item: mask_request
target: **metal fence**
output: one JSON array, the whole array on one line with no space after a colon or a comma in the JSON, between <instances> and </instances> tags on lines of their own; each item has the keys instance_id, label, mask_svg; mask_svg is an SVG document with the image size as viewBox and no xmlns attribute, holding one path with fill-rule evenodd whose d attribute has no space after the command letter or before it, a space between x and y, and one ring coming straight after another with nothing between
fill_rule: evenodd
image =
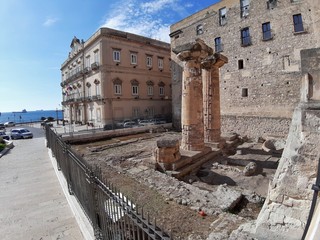
<instances>
[{"instance_id":1,"label":"metal fence","mask_svg":"<svg viewBox=\"0 0 320 240\"><path fill-rule=\"evenodd\" d=\"M92 225L96 239L107 240L147 240L151 239L158 240L168 240L173 238L156 225L156 220L150 221L149 215L144 213L143 208L139 209L137 205L135 204L125 196L110 183L102 180L102 172L98 169L93 169L86 163L84 159L73 152L69 145L64 142L49 126L45 126L46 133L47 145L51 150L57 161L58 170L62 172L67 182L69 193L75 196Z\"/></svg>"}]
</instances>

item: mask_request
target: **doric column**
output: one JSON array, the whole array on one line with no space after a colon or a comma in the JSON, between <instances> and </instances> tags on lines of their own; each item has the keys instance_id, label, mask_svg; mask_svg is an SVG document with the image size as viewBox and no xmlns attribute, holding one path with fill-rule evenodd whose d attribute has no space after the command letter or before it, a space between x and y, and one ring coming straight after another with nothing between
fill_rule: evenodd
<instances>
[{"instance_id":1,"label":"doric column","mask_svg":"<svg viewBox=\"0 0 320 240\"><path fill-rule=\"evenodd\" d=\"M203 41L198 40L194 43L182 46L177 56L180 60L185 62L183 74L182 93L182 135L181 148L185 150L201 151L204 147L204 135L203 112L203 102L201 62L203 59L212 54L212 49L207 46Z\"/></svg>"},{"instance_id":2,"label":"doric column","mask_svg":"<svg viewBox=\"0 0 320 240\"><path fill-rule=\"evenodd\" d=\"M221 124L220 103L219 68L229 61L227 58L221 54L215 53L202 61L203 75L204 89L203 87L204 101L204 134L204 138L206 142L212 142L219 143L221 135Z\"/></svg>"}]
</instances>

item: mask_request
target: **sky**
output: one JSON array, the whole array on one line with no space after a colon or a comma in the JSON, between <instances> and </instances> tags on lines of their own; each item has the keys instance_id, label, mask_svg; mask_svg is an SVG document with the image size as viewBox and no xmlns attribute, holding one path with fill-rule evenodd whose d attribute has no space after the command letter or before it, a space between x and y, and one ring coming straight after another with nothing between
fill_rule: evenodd
<instances>
[{"instance_id":1,"label":"sky","mask_svg":"<svg viewBox=\"0 0 320 240\"><path fill-rule=\"evenodd\" d=\"M70 48L70 44L74 36L85 41L102 26L129 32L163 41L170 42L169 33L169 27L173 24L219 1L220 0L144 0L119 0L115 1L109 0L0 0L0 112L20 111L24 108L28 111L61 109L62 94L60 85L61 81L61 74L60 69L61 65L67 58Z\"/></svg>"}]
</instances>

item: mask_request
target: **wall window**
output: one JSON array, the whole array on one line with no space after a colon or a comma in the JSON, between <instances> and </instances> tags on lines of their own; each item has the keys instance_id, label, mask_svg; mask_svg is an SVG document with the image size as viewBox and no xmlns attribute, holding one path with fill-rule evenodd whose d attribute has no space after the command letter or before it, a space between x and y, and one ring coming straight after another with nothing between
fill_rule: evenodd
<instances>
[{"instance_id":1,"label":"wall window","mask_svg":"<svg viewBox=\"0 0 320 240\"><path fill-rule=\"evenodd\" d=\"M97 108L96 113L97 118L97 122L101 122L101 109L99 108Z\"/></svg>"},{"instance_id":2,"label":"wall window","mask_svg":"<svg viewBox=\"0 0 320 240\"><path fill-rule=\"evenodd\" d=\"M160 96L164 96L165 92L164 90L166 89L164 89L165 85L164 82L161 81L158 85L159 87L159 94Z\"/></svg>"},{"instance_id":3,"label":"wall window","mask_svg":"<svg viewBox=\"0 0 320 240\"><path fill-rule=\"evenodd\" d=\"M136 65L137 63L137 53L131 53L130 57L131 55L131 64Z\"/></svg>"},{"instance_id":4,"label":"wall window","mask_svg":"<svg viewBox=\"0 0 320 240\"><path fill-rule=\"evenodd\" d=\"M265 22L267 23L263 23L262 26L263 40L268 40L272 39L271 27L270 22Z\"/></svg>"},{"instance_id":5,"label":"wall window","mask_svg":"<svg viewBox=\"0 0 320 240\"><path fill-rule=\"evenodd\" d=\"M138 95L138 85L132 85L132 95Z\"/></svg>"},{"instance_id":6,"label":"wall window","mask_svg":"<svg viewBox=\"0 0 320 240\"><path fill-rule=\"evenodd\" d=\"M197 35L199 35L203 34L203 25L201 24L199 25L197 25L196 30Z\"/></svg>"},{"instance_id":7,"label":"wall window","mask_svg":"<svg viewBox=\"0 0 320 240\"><path fill-rule=\"evenodd\" d=\"M153 117L155 112L153 107L148 107L145 111L146 114L148 118L152 118Z\"/></svg>"},{"instance_id":8,"label":"wall window","mask_svg":"<svg viewBox=\"0 0 320 240\"><path fill-rule=\"evenodd\" d=\"M249 15L249 0L240 0L241 16L241 17L245 17Z\"/></svg>"},{"instance_id":9,"label":"wall window","mask_svg":"<svg viewBox=\"0 0 320 240\"><path fill-rule=\"evenodd\" d=\"M214 39L215 45L215 51L216 53L224 51L223 50L222 44L221 37L218 37Z\"/></svg>"},{"instance_id":10,"label":"wall window","mask_svg":"<svg viewBox=\"0 0 320 240\"><path fill-rule=\"evenodd\" d=\"M248 89L246 88L242 88L242 97L248 97Z\"/></svg>"},{"instance_id":11,"label":"wall window","mask_svg":"<svg viewBox=\"0 0 320 240\"><path fill-rule=\"evenodd\" d=\"M99 49L98 51L97 49L94 53L94 61L95 63L99 63L100 61Z\"/></svg>"},{"instance_id":12,"label":"wall window","mask_svg":"<svg viewBox=\"0 0 320 240\"><path fill-rule=\"evenodd\" d=\"M162 96L164 95L164 88L165 87L161 86L159 88L159 95Z\"/></svg>"},{"instance_id":13,"label":"wall window","mask_svg":"<svg viewBox=\"0 0 320 240\"><path fill-rule=\"evenodd\" d=\"M247 46L251 45L251 39L249 29L248 27L241 30L241 42L242 46Z\"/></svg>"},{"instance_id":14,"label":"wall window","mask_svg":"<svg viewBox=\"0 0 320 240\"><path fill-rule=\"evenodd\" d=\"M267 9L272 9L276 7L277 5L277 0L268 0L267 3Z\"/></svg>"},{"instance_id":15,"label":"wall window","mask_svg":"<svg viewBox=\"0 0 320 240\"><path fill-rule=\"evenodd\" d=\"M239 59L238 62L238 69L243 69L244 67L244 63L242 59Z\"/></svg>"},{"instance_id":16,"label":"wall window","mask_svg":"<svg viewBox=\"0 0 320 240\"><path fill-rule=\"evenodd\" d=\"M138 95L139 93L139 83L138 81L134 79L134 80L131 81L132 96L133 95Z\"/></svg>"},{"instance_id":17,"label":"wall window","mask_svg":"<svg viewBox=\"0 0 320 240\"><path fill-rule=\"evenodd\" d=\"M89 68L90 66L90 55L88 55L87 57L86 55L85 62L85 68Z\"/></svg>"},{"instance_id":18,"label":"wall window","mask_svg":"<svg viewBox=\"0 0 320 240\"><path fill-rule=\"evenodd\" d=\"M88 81L86 84L87 90L87 97L91 97L92 96L91 89L91 85Z\"/></svg>"},{"instance_id":19,"label":"wall window","mask_svg":"<svg viewBox=\"0 0 320 240\"><path fill-rule=\"evenodd\" d=\"M121 54L120 50L116 49L114 49L113 52L113 61L118 62L120 62L120 57L121 56L120 52Z\"/></svg>"},{"instance_id":20,"label":"wall window","mask_svg":"<svg viewBox=\"0 0 320 240\"><path fill-rule=\"evenodd\" d=\"M97 79L95 79L94 84L95 84L95 88L96 96L100 96L101 94L101 90L99 89L101 89L100 85L100 81Z\"/></svg>"},{"instance_id":21,"label":"wall window","mask_svg":"<svg viewBox=\"0 0 320 240\"><path fill-rule=\"evenodd\" d=\"M154 83L150 80L148 81L147 82L147 95L149 96L153 96L154 92Z\"/></svg>"},{"instance_id":22,"label":"wall window","mask_svg":"<svg viewBox=\"0 0 320 240\"><path fill-rule=\"evenodd\" d=\"M114 93L119 95L120 94L122 93L122 85L120 84L114 84Z\"/></svg>"},{"instance_id":23,"label":"wall window","mask_svg":"<svg viewBox=\"0 0 320 240\"><path fill-rule=\"evenodd\" d=\"M147 67L150 67L151 69L152 65L152 56L147 56L146 59L146 63Z\"/></svg>"},{"instance_id":24,"label":"wall window","mask_svg":"<svg viewBox=\"0 0 320 240\"><path fill-rule=\"evenodd\" d=\"M158 67L159 69L163 69L163 60L164 62L163 58L158 58Z\"/></svg>"},{"instance_id":25,"label":"wall window","mask_svg":"<svg viewBox=\"0 0 320 240\"><path fill-rule=\"evenodd\" d=\"M227 17L226 15L227 11L226 7L219 9L219 22L220 26L222 26L226 24L227 22Z\"/></svg>"},{"instance_id":26,"label":"wall window","mask_svg":"<svg viewBox=\"0 0 320 240\"><path fill-rule=\"evenodd\" d=\"M302 18L301 14L295 14L297 15L293 15L294 31L295 32L303 32L304 30L302 19Z\"/></svg>"},{"instance_id":27,"label":"wall window","mask_svg":"<svg viewBox=\"0 0 320 240\"><path fill-rule=\"evenodd\" d=\"M147 92L148 96L153 96L154 88L154 86L152 85L148 85L147 88Z\"/></svg>"},{"instance_id":28,"label":"wall window","mask_svg":"<svg viewBox=\"0 0 320 240\"><path fill-rule=\"evenodd\" d=\"M122 81L118 78L117 78L113 80L114 88L114 94L119 95L123 94L122 93Z\"/></svg>"}]
</instances>

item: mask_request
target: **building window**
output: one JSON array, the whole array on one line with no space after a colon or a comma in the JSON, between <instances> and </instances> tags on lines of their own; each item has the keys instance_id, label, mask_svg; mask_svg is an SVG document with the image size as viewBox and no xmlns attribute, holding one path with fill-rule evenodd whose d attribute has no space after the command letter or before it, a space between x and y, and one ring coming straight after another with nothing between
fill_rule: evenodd
<instances>
[{"instance_id":1,"label":"building window","mask_svg":"<svg viewBox=\"0 0 320 240\"><path fill-rule=\"evenodd\" d=\"M196 31L197 35L199 35L203 34L203 25L201 24L196 27Z\"/></svg>"},{"instance_id":2,"label":"building window","mask_svg":"<svg viewBox=\"0 0 320 240\"><path fill-rule=\"evenodd\" d=\"M154 83L150 80L148 81L147 82L147 95L149 96L153 96L154 92Z\"/></svg>"},{"instance_id":3,"label":"building window","mask_svg":"<svg viewBox=\"0 0 320 240\"><path fill-rule=\"evenodd\" d=\"M147 56L146 59L146 63L147 67L151 68L152 66L152 56Z\"/></svg>"},{"instance_id":4,"label":"building window","mask_svg":"<svg viewBox=\"0 0 320 240\"><path fill-rule=\"evenodd\" d=\"M277 0L268 0L267 3L267 9L272 9L276 7L277 5Z\"/></svg>"},{"instance_id":5,"label":"building window","mask_svg":"<svg viewBox=\"0 0 320 240\"><path fill-rule=\"evenodd\" d=\"M91 89L91 84L90 83L86 83L87 89L87 97L91 98L90 97L92 96Z\"/></svg>"},{"instance_id":6,"label":"building window","mask_svg":"<svg viewBox=\"0 0 320 240\"><path fill-rule=\"evenodd\" d=\"M161 86L159 88L159 95L162 96L164 95L164 88L165 87Z\"/></svg>"},{"instance_id":7,"label":"building window","mask_svg":"<svg viewBox=\"0 0 320 240\"><path fill-rule=\"evenodd\" d=\"M161 81L158 85L159 87L159 94L160 96L164 96L165 93L164 92L165 88L164 90L165 85L164 82Z\"/></svg>"},{"instance_id":8,"label":"building window","mask_svg":"<svg viewBox=\"0 0 320 240\"><path fill-rule=\"evenodd\" d=\"M113 80L114 88L114 94L119 95L123 94L122 93L122 81L118 78L117 78Z\"/></svg>"},{"instance_id":9,"label":"building window","mask_svg":"<svg viewBox=\"0 0 320 240\"><path fill-rule=\"evenodd\" d=\"M248 27L241 30L241 42L242 46L247 46L251 45L251 39L249 29Z\"/></svg>"},{"instance_id":10,"label":"building window","mask_svg":"<svg viewBox=\"0 0 320 240\"><path fill-rule=\"evenodd\" d=\"M120 94L122 93L122 85L120 84L114 84L114 93L119 95Z\"/></svg>"},{"instance_id":11,"label":"building window","mask_svg":"<svg viewBox=\"0 0 320 240\"><path fill-rule=\"evenodd\" d=\"M241 16L241 17L245 17L249 15L249 0L240 0Z\"/></svg>"},{"instance_id":12,"label":"building window","mask_svg":"<svg viewBox=\"0 0 320 240\"><path fill-rule=\"evenodd\" d=\"M224 51L223 50L222 44L221 37L218 37L214 39L215 45L215 51L216 53Z\"/></svg>"},{"instance_id":13,"label":"building window","mask_svg":"<svg viewBox=\"0 0 320 240\"><path fill-rule=\"evenodd\" d=\"M248 97L248 89L246 88L242 88L242 97Z\"/></svg>"},{"instance_id":14,"label":"building window","mask_svg":"<svg viewBox=\"0 0 320 240\"><path fill-rule=\"evenodd\" d=\"M270 22L266 22L268 23L264 23L262 24L263 40L268 40L272 39L271 27Z\"/></svg>"},{"instance_id":15,"label":"building window","mask_svg":"<svg viewBox=\"0 0 320 240\"><path fill-rule=\"evenodd\" d=\"M238 69L243 69L244 67L244 63L242 59L239 59L238 62Z\"/></svg>"},{"instance_id":16,"label":"building window","mask_svg":"<svg viewBox=\"0 0 320 240\"><path fill-rule=\"evenodd\" d=\"M147 92L148 96L153 96L153 91L154 93L153 89L154 89L153 85L148 85L147 88Z\"/></svg>"},{"instance_id":17,"label":"building window","mask_svg":"<svg viewBox=\"0 0 320 240\"><path fill-rule=\"evenodd\" d=\"M295 32L303 32L304 30L302 19L302 18L301 14L295 14L297 15L293 15L294 31Z\"/></svg>"},{"instance_id":18,"label":"building window","mask_svg":"<svg viewBox=\"0 0 320 240\"><path fill-rule=\"evenodd\" d=\"M138 85L132 85L132 95L138 95Z\"/></svg>"},{"instance_id":19,"label":"building window","mask_svg":"<svg viewBox=\"0 0 320 240\"><path fill-rule=\"evenodd\" d=\"M131 53L131 64L136 65L137 65L137 53Z\"/></svg>"},{"instance_id":20,"label":"building window","mask_svg":"<svg viewBox=\"0 0 320 240\"><path fill-rule=\"evenodd\" d=\"M145 111L146 114L148 118L152 118L154 115L154 108L152 107L148 107Z\"/></svg>"},{"instance_id":21,"label":"building window","mask_svg":"<svg viewBox=\"0 0 320 240\"><path fill-rule=\"evenodd\" d=\"M139 82L138 81L134 79L134 80L131 81L132 96L133 95L138 95L139 94L138 89L139 91Z\"/></svg>"},{"instance_id":22,"label":"building window","mask_svg":"<svg viewBox=\"0 0 320 240\"><path fill-rule=\"evenodd\" d=\"M97 49L94 53L94 62L98 64L100 61L99 49L98 51Z\"/></svg>"},{"instance_id":23,"label":"building window","mask_svg":"<svg viewBox=\"0 0 320 240\"><path fill-rule=\"evenodd\" d=\"M158 58L158 67L159 69L163 69L163 58Z\"/></svg>"},{"instance_id":24,"label":"building window","mask_svg":"<svg viewBox=\"0 0 320 240\"><path fill-rule=\"evenodd\" d=\"M90 55L88 55L87 57L86 55L85 62L85 68L89 68L90 66Z\"/></svg>"},{"instance_id":25,"label":"building window","mask_svg":"<svg viewBox=\"0 0 320 240\"><path fill-rule=\"evenodd\" d=\"M101 109L99 108L97 108L96 113L97 118L97 122L101 122Z\"/></svg>"},{"instance_id":26,"label":"building window","mask_svg":"<svg viewBox=\"0 0 320 240\"><path fill-rule=\"evenodd\" d=\"M113 52L113 61L118 62L120 62L120 50L118 50L114 49Z\"/></svg>"},{"instance_id":27,"label":"building window","mask_svg":"<svg viewBox=\"0 0 320 240\"><path fill-rule=\"evenodd\" d=\"M219 9L219 22L220 26L222 26L226 24L227 23L227 19L226 15L227 11L226 7Z\"/></svg>"}]
</instances>

